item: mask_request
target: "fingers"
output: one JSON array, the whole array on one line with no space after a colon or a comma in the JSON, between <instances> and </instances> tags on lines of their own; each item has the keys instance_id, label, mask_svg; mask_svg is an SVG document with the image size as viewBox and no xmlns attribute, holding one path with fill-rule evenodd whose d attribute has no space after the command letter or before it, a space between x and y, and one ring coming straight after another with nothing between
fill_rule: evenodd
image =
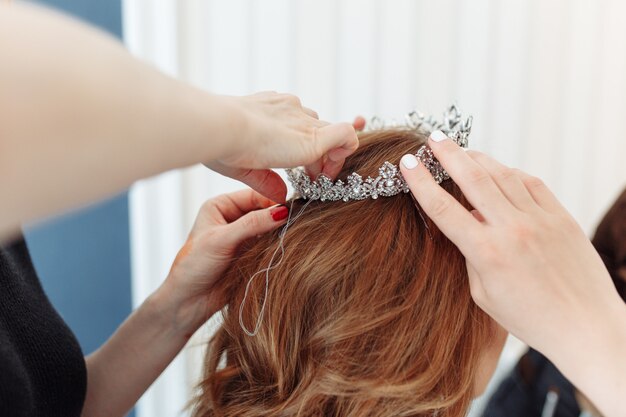
<instances>
[{"instance_id":1,"label":"fingers","mask_svg":"<svg viewBox=\"0 0 626 417\"><path fill-rule=\"evenodd\" d=\"M313 180L317 179L318 175L323 172L324 160L326 158L327 158L325 154L323 157L318 159L312 163L310 164L305 165L305 171L309 176Z\"/></svg>"},{"instance_id":2,"label":"fingers","mask_svg":"<svg viewBox=\"0 0 626 417\"><path fill-rule=\"evenodd\" d=\"M479 210L488 222L503 221L510 215L511 203L507 200L486 170L474 160L461 148L441 131L435 131L430 135L429 145L436 157L451 177L461 189L468 200L474 207Z\"/></svg>"},{"instance_id":3,"label":"fingers","mask_svg":"<svg viewBox=\"0 0 626 417\"><path fill-rule=\"evenodd\" d=\"M269 208L253 211L246 214L230 224L226 226L229 232L224 234L231 244L237 245L246 240L269 232L286 223L288 216L288 209L285 205L280 205Z\"/></svg>"},{"instance_id":4,"label":"fingers","mask_svg":"<svg viewBox=\"0 0 626 417\"><path fill-rule=\"evenodd\" d=\"M243 169L238 173L230 177L237 179L271 200L279 203L283 203L286 201L287 187L282 178L275 172L269 169L257 169L247 170Z\"/></svg>"},{"instance_id":5,"label":"fingers","mask_svg":"<svg viewBox=\"0 0 626 417\"><path fill-rule=\"evenodd\" d=\"M341 159L336 161L332 160L329 157L325 159L322 170L323 174L334 180L338 175L343 167L345 159Z\"/></svg>"},{"instance_id":6,"label":"fingers","mask_svg":"<svg viewBox=\"0 0 626 417\"><path fill-rule=\"evenodd\" d=\"M325 175L333 180L337 177L341 170L346 159L341 159L337 161L331 160L328 155L324 155L321 159L319 159L313 163L305 166L305 171L311 179L317 179L319 175L323 173Z\"/></svg>"},{"instance_id":7,"label":"fingers","mask_svg":"<svg viewBox=\"0 0 626 417\"><path fill-rule=\"evenodd\" d=\"M302 105L302 110L308 115L311 117L319 120L319 116L317 112L307 107L303 106Z\"/></svg>"},{"instance_id":8,"label":"fingers","mask_svg":"<svg viewBox=\"0 0 626 417\"><path fill-rule=\"evenodd\" d=\"M207 202L211 209L218 212L224 221L221 223L231 223L239 219L252 211L268 208L276 204L275 202L268 199L254 190L249 189L245 189L236 192L222 195Z\"/></svg>"},{"instance_id":9,"label":"fingers","mask_svg":"<svg viewBox=\"0 0 626 417\"><path fill-rule=\"evenodd\" d=\"M510 168L483 153L472 151L465 152L486 170L496 183L502 192L512 204L521 210L525 211L537 206L542 208L547 211L556 211L564 209L560 202L543 182L543 181L524 172L518 169Z\"/></svg>"},{"instance_id":10,"label":"fingers","mask_svg":"<svg viewBox=\"0 0 626 417\"><path fill-rule=\"evenodd\" d=\"M401 172L407 183L410 190L424 211L435 223L444 234L464 252L464 248L471 248L470 239L477 236L481 231L480 224L469 211L464 208L457 200L437 184L428 170L414 155L409 154L402 157L400 166Z\"/></svg>"},{"instance_id":11,"label":"fingers","mask_svg":"<svg viewBox=\"0 0 626 417\"><path fill-rule=\"evenodd\" d=\"M299 97L292 94L286 93L278 93L274 91L271 91L263 93L271 97L278 102L285 103L291 107L294 107L298 109L301 109L304 113L313 118L319 120L319 116L317 112L312 109L302 105L302 103Z\"/></svg>"},{"instance_id":12,"label":"fingers","mask_svg":"<svg viewBox=\"0 0 626 417\"><path fill-rule=\"evenodd\" d=\"M317 128L315 138L316 144L316 154L321 156L313 162L305 166L305 170L312 179L316 179L321 172L332 179L338 175L342 168L346 157L353 153L358 148L358 140L355 130L351 125L344 123L341 123Z\"/></svg>"},{"instance_id":13,"label":"fingers","mask_svg":"<svg viewBox=\"0 0 626 417\"><path fill-rule=\"evenodd\" d=\"M470 211L473 217L481 223L485 223L486 222L484 218L480 213L479 211L474 209Z\"/></svg>"},{"instance_id":14,"label":"fingers","mask_svg":"<svg viewBox=\"0 0 626 417\"><path fill-rule=\"evenodd\" d=\"M332 161L339 161L344 159L355 151L358 147L358 139L353 126L347 123L336 123L316 129L315 143L318 157L327 154Z\"/></svg>"},{"instance_id":15,"label":"fingers","mask_svg":"<svg viewBox=\"0 0 626 417\"><path fill-rule=\"evenodd\" d=\"M356 150L356 146L358 146L358 139L356 145L350 143L345 147L337 149L333 149L322 157L311 164L305 165L305 170L310 177L314 179L318 177L318 175L322 173L332 179L335 179L342 169L346 157ZM352 124L353 130L358 131L362 130L366 123L364 117L357 116ZM318 118L317 113L303 106L303 110L313 117ZM341 133L334 132L332 128L327 131L324 131L323 134L341 135ZM345 134L353 135L347 128ZM318 132L318 137L321 129Z\"/></svg>"},{"instance_id":16,"label":"fingers","mask_svg":"<svg viewBox=\"0 0 626 417\"><path fill-rule=\"evenodd\" d=\"M240 181L249 186L271 200L282 204L286 199L287 189L286 185L280 176L272 170L266 169L247 169L228 166L216 161L206 164L208 168L223 175Z\"/></svg>"},{"instance_id":17,"label":"fingers","mask_svg":"<svg viewBox=\"0 0 626 417\"><path fill-rule=\"evenodd\" d=\"M565 209L548 187L544 184L542 180L517 169L514 170L516 174L521 180L528 191L534 200L540 207L549 212L560 212L565 211Z\"/></svg>"},{"instance_id":18,"label":"fingers","mask_svg":"<svg viewBox=\"0 0 626 417\"><path fill-rule=\"evenodd\" d=\"M357 131L361 131L365 128L366 122L365 118L364 118L361 116L356 116L352 124L355 130Z\"/></svg>"},{"instance_id":19,"label":"fingers","mask_svg":"<svg viewBox=\"0 0 626 417\"><path fill-rule=\"evenodd\" d=\"M504 165L492 158L482 153L468 150L467 154L487 171L505 197L516 207L523 211L530 210L538 206L532 196L515 170Z\"/></svg>"}]
</instances>

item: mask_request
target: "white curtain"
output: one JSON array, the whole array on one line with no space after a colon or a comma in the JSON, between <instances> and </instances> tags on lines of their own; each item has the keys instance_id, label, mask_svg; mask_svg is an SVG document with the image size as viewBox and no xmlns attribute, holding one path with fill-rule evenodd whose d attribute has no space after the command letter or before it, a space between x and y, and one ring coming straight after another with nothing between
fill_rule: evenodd
<instances>
[{"instance_id":1,"label":"white curtain","mask_svg":"<svg viewBox=\"0 0 626 417\"><path fill-rule=\"evenodd\" d=\"M626 181L626 3L620 0L449 0L427 1L393 0L125 0L124 5L125 42L133 53L175 76L215 93L239 95L262 90L293 92L324 119L350 121L355 115L397 117L414 108L439 115L449 103L456 102L465 113L474 115L474 127L469 147L489 153L509 165L519 167L543 178L589 233ZM134 300L137 305L164 279L177 249L181 245L202 200L242 186L199 167L194 167L137 183L131 191L131 220ZM198 376L208 330L201 332L140 402L139 417L187 415L181 411ZM519 352L519 347L505 351L503 364L510 364Z\"/></svg>"}]
</instances>

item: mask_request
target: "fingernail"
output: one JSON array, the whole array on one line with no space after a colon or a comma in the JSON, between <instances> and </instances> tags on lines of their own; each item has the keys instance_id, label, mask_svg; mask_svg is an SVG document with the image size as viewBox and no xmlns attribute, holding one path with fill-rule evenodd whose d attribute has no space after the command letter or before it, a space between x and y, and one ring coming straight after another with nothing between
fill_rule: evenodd
<instances>
[{"instance_id":1,"label":"fingernail","mask_svg":"<svg viewBox=\"0 0 626 417\"><path fill-rule=\"evenodd\" d=\"M434 130L430 135L430 139L436 142L440 142L449 138L445 133L440 130Z\"/></svg>"},{"instance_id":2,"label":"fingernail","mask_svg":"<svg viewBox=\"0 0 626 417\"><path fill-rule=\"evenodd\" d=\"M271 209L270 212L271 216L274 221L280 221L286 219L288 216L289 211L287 207L283 205L281 205Z\"/></svg>"},{"instance_id":3,"label":"fingernail","mask_svg":"<svg viewBox=\"0 0 626 417\"><path fill-rule=\"evenodd\" d=\"M403 166L407 169L411 170L417 167L419 162L417 158L414 155L410 154L406 154L401 158L401 162Z\"/></svg>"}]
</instances>

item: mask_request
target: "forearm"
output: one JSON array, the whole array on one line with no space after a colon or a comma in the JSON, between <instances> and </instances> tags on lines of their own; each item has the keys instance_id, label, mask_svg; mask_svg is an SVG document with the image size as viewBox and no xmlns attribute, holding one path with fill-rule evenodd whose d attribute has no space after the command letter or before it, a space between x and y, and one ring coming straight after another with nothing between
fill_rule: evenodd
<instances>
[{"instance_id":1,"label":"forearm","mask_svg":"<svg viewBox=\"0 0 626 417\"><path fill-rule=\"evenodd\" d=\"M606 417L621 417L626 416L621 399L626 392L626 305L619 299L597 317L593 317L593 313L581 320L569 319L577 322L570 330L570 334L563 338L562 343L553 349L548 356L570 381L591 400Z\"/></svg>"},{"instance_id":2,"label":"forearm","mask_svg":"<svg viewBox=\"0 0 626 417\"><path fill-rule=\"evenodd\" d=\"M219 140L223 132L237 125L236 116L226 112L227 101L181 83L134 59L118 42L98 31L64 17L32 6L0 4L0 152L0 192L3 202L0 208L0 239L12 228L25 221L48 215L110 195L127 187L134 181L166 170L215 159L221 156L228 145Z\"/></svg>"},{"instance_id":3,"label":"forearm","mask_svg":"<svg viewBox=\"0 0 626 417\"><path fill-rule=\"evenodd\" d=\"M204 314L198 315L193 310L187 310L175 300L171 300L169 295L159 290L128 318L105 344L86 359L88 377L87 394L82 417L122 417L130 410L141 396L178 354L196 330L203 322Z\"/></svg>"}]
</instances>

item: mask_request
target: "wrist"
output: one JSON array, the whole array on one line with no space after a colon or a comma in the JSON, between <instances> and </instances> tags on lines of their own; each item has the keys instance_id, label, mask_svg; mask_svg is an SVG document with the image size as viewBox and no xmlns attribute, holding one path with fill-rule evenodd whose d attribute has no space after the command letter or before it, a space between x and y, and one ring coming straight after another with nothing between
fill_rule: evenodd
<instances>
[{"instance_id":1,"label":"wrist","mask_svg":"<svg viewBox=\"0 0 626 417\"><path fill-rule=\"evenodd\" d=\"M199 296L188 296L177 290L175 285L171 285L169 278L146 300L146 304L162 327L164 331L176 336L188 339L217 311L207 302L206 297Z\"/></svg>"},{"instance_id":2,"label":"wrist","mask_svg":"<svg viewBox=\"0 0 626 417\"><path fill-rule=\"evenodd\" d=\"M580 322L576 336L565 338L559 349L555 349L555 356L550 358L568 379L582 392L607 416L618 415L615 400L614 394L618 392L626 392L626 381L623 376L626 375L626 358L623 354L626 349L626 304L616 295L616 299L604 304L602 311L597 314L589 314L586 320Z\"/></svg>"},{"instance_id":3,"label":"wrist","mask_svg":"<svg viewBox=\"0 0 626 417\"><path fill-rule=\"evenodd\" d=\"M565 358L568 362L575 363L574 358L580 358L580 351L596 352L600 349L607 350L612 349L626 340L626 305L616 295L617 301L612 299L609 303L595 303L592 309L582 309L577 313L567 317L568 322L561 330L557 330L559 343L554 343L551 352L556 358Z\"/></svg>"},{"instance_id":4,"label":"wrist","mask_svg":"<svg viewBox=\"0 0 626 417\"><path fill-rule=\"evenodd\" d=\"M207 128L211 132L205 139L205 143L208 138L215 146L215 150L207 157L207 161L220 160L231 158L233 155L238 156L240 152L247 151L243 142L245 138L249 136L249 132L247 132L248 121L242 100L245 98L210 94L208 98L211 106L212 120Z\"/></svg>"},{"instance_id":5,"label":"wrist","mask_svg":"<svg viewBox=\"0 0 626 417\"><path fill-rule=\"evenodd\" d=\"M167 84L161 80L159 86L167 85L154 99L159 102L157 112L152 119L166 123L155 123L155 135L163 140L162 150L167 153L164 157L171 158L174 153L178 158L175 168L217 160L231 154L237 149L243 117L243 113L232 97L212 94L177 80L170 80Z\"/></svg>"},{"instance_id":6,"label":"wrist","mask_svg":"<svg viewBox=\"0 0 626 417\"><path fill-rule=\"evenodd\" d=\"M200 159L195 161L204 163L221 159L233 154L240 148L239 143L243 134L242 129L244 118L241 106L237 105L236 99L232 97L212 94L189 86L181 99L184 104L179 109L186 109L181 112L182 123L188 126L195 126L191 131L192 144L190 149L193 153L193 158Z\"/></svg>"}]
</instances>

